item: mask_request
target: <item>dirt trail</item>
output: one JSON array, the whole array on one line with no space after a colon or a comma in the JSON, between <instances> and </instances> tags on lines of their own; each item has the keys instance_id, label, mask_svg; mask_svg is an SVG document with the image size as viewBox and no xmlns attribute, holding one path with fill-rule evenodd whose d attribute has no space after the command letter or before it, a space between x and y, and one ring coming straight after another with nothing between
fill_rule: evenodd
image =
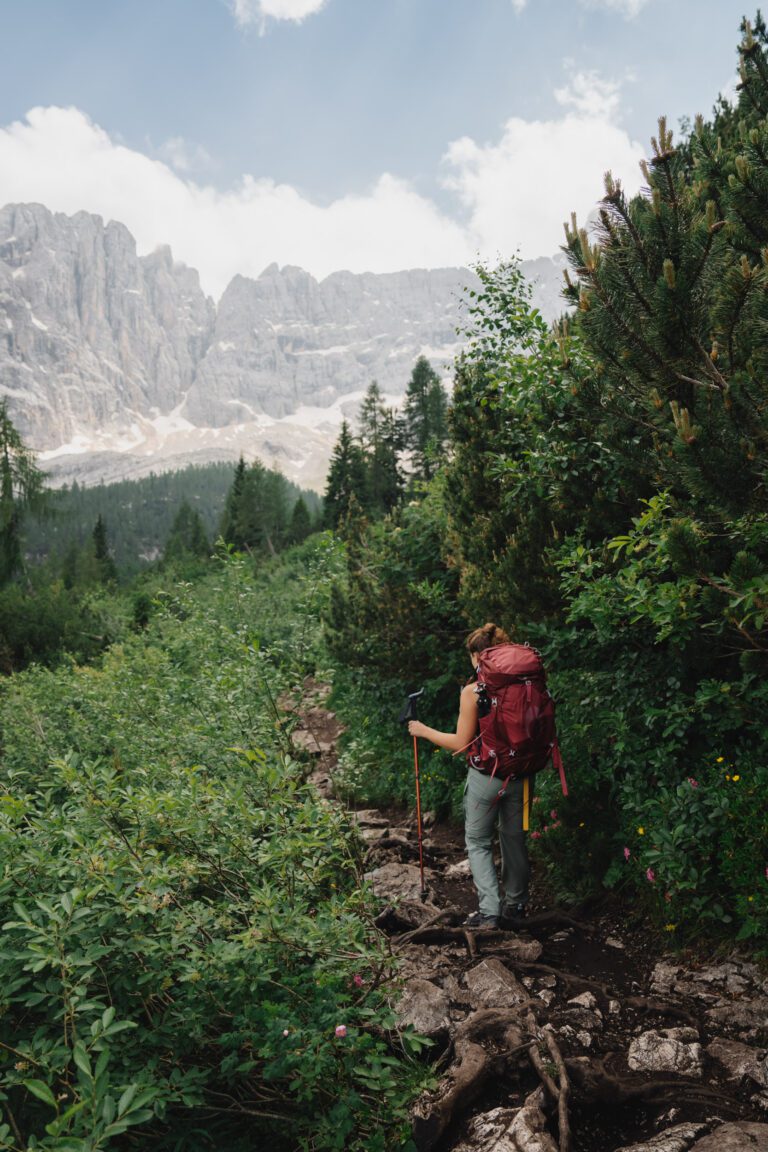
<instances>
[{"instance_id":1,"label":"dirt trail","mask_svg":"<svg viewBox=\"0 0 768 1152\"><path fill-rule=\"evenodd\" d=\"M768 973L742 955L684 962L661 954L630 907L575 912L544 906L534 887L531 915L512 930L472 932L461 927L465 914L476 906L460 829L432 823L425 828L426 899L421 898L417 837L411 813L362 809L354 814L367 847L369 875L383 906L377 922L399 960L404 986L397 992L400 1023L433 1038L431 1056L441 1076L437 1091L418 1101L413 1113L414 1139L422 1152L651 1152L768 1152ZM343 729L324 705L324 688L308 680L295 711L294 745L315 760L312 777L321 792L331 796L336 742Z\"/></svg>"}]
</instances>

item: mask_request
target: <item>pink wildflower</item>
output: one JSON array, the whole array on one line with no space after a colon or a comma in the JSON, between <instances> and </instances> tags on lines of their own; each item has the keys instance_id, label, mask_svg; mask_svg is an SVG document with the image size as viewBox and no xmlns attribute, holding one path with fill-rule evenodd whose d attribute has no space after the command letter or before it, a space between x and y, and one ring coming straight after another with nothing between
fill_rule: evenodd
<instances>
[{"instance_id":1,"label":"pink wildflower","mask_svg":"<svg viewBox=\"0 0 768 1152\"><path fill-rule=\"evenodd\" d=\"M631 856L631 852L629 848L625 846L623 850L623 852L625 860L629 860Z\"/></svg>"},{"instance_id":2,"label":"pink wildflower","mask_svg":"<svg viewBox=\"0 0 768 1152\"><path fill-rule=\"evenodd\" d=\"M542 833L540 831L536 830L536 831L531 832L531 839L537 839L541 838Z\"/></svg>"},{"instance_id":3,"label":"pink wildflower","mask_svg":"<svg viewBox=\"0 0 768 1152\"><path fill-rule=\"evenodd\" d=\"M647 880L651 883L655 883L655 874L652 868L649 867L646 872L646 876Z\"/></svg>"},{"instance_id":4,"label":"pink wildflower","mask_svg":"<svg viewBox=\"0 0 768 1152\"><path fill-rule=\"evenodd\" d=\"M335 1031L335 1036L338 1038L344 1038L347 1034L347 1028L344 1024L336 1026Z\"/></svg>"},{"instance_id":5,"label":"pink wildflower","mask_svg":"<svg viewBox=\"0 0 768 1152\"><path fill-rule=\"evenodd\" d=\"M359 974L355 974L353 977L353 984L358 988L363 985L363 977Z\"/></svg>"},{"instance_id":6,"label":"pink wildflower","mask_svg":"<svg viewBox=\"0 0 768 1152\"><path fill-rule=\"evenodd\" d=\"M553 809L552 808L550 815L551 819L556 820L557 818L557 810Z\"/></svg>"},{"instance_id":7,"label":"pink wildflower","mask_svg":"<svg viewBox=\"0 0 768 1152\"><path fill-rule=\"evenodd\" d=\"M688 777L687 780L689 784L693 788L697 788L699 785L698 781L692 777Z\"/></svg>"},{"instance_id":8,"label":"pink wildflower","mask_svg":"<svg viewBox=\"0 0 768 1152\"><path fill-rule=\"evenodd\" d=\"M288 1029L284 1029L283 1031L283 1035L284 1037L288 1037L289 1035L289 1031Z\"/></svg>"}]
</instances>

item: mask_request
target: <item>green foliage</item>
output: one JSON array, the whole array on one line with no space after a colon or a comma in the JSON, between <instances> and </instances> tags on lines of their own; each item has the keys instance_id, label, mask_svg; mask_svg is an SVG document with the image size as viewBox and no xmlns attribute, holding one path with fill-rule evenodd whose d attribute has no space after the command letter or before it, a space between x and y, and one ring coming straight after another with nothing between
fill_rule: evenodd
<instances>
[{"instance_id":1,"label":"green foliage","mask_svg":"<svg viewBox=\"0 0 768 1152\"><path fill-rule=\"evenodd\" d=\"M221 524L221 535L224 541L239 551L275 555L288 541L289 529L290 485L279 472L267 469L257 460L247 467L241 456L228 494Z\"/></svg>"},{"instance_id":2,"label":"green foliage","mask_svg":"<svg viewBox=\"0 0 768 1152\"><path fill-rule=\"evenodd\" d=\"M397 517L350 538L348 590L337 599L338 653L387 679L406 667L415 636L424 637L425 665L436 678L459 646L461 626L491 618L542 649L556 701L571 796L558 799L556 774L540 775L538 812L558 812L535 827L536 852L559 894L581 895L603 884L636 892L653 918L681 938L699 930L766 944L764 767L768 758L768 537L766 530L768 419L765 355L768 156L764 110L768 105L768 37L760 20L753 31L745 22L739 104L735 111L720 103L711 125L701 120L679 148L662 120L645 173L649 191L629 201L609 175L596 235L570 224L567 249L571 266L567 295L578 313L549 331L533 308L516 262L478 271L481 286L468 294L468 349L456 368L448 466L421 512L420 540L404 565ZM420 566L431 561L444 573L437 598L419 604ZM446 728L444 706L435 699L430 721ZM440 630L427 614L438 602Z\"/></svg>"},{"instance_id":3,"label":"green foliage","mask_svg":"<svg viewBox=\"0 0 768 1152\"><path fill-rule=\"evenodd\" d=\"M121 579L125 580L145 569L161 557L181 506L186 502L199 516L207 539L212 542L217 537L228 491L233 481L233 464L219 462L135 479L84 487L78 484L47 492L48 513L44 518L31 513L25 518L23 548L30 561L41 562L47 558L72 587L76 583L81 554L88 551L95 522L102 515L109 528L111 551ZM304 492L303 496L311 513L316 514L320 499L314 492ZM298 487L286 481L288 502L294 502L300 494Z\"/></svg>"},{"instance_id":4,"label":"green foliage","mask_svg":"<svg viewBox=\"0 0 768 1152\"><path fill-rule=\"evenodd\" d=\"M407 1147L406 1105L421 1074L412 1060L419 1038L397 1035L382 983L390 962L374 929L355 836L344 812L321 805L291 747L290 727L277 708L277 696L317 669L320 618L338 560L333 542L321 538L251 579L243 560L224 558L199 585L154 586L152 611L95 665L30 670L9 680L0 699L0 826L3 1013L0 1019L0 1042L11 1056L0 1073L0 1110L6 1147L70 1152L114 1148L133 1131L155 1149L249 1148L260 1139L279 1150Z\"/></svg>"},{"instance_id":5,"label":"green foliage","mask_svg":"<svg viewBox=\"0 0 768 1152\"><path fill-rule=\"evenodd\" d=\"M437 472L447 435L447 401L442 382L425 356L420 356L415 363L407 388L402 420L402 433L403 445L411 452L411 475L417 480L429 482Z\"/></svg>"},{"instance_id":6,"label":"green foliage","mask_svg":"<svg viewBox=\"0 0 768 1152\"><path fill-rule=\"evenodd\" d=\"M0 590L0 674L5 675L21 670L33 662L45 664L56 663L65 651L80 660L93 659L115 636L115 622L98 597L89 595L74 597L60 582L37 579L36 573L35 584L22 586L12 582Z\"/></svg>"},{"instance_id":7,"label":"green foliage","mask_svg":"<svg viewBox=\"0 0 768 1152\"><path fill-rule=\"evenodd\" d=\"M401 506L382 521L371 523L359 520L348 525L346 545L346 579L334 585L329 621L329 637L331 649L341 662L376 668L383 679L400 679L419 687L424 679L450 683L454 650L461 641L465 631L456 617L457 572L445 564L441 547L448 526L437 487L424 499Z\"/></svg>"},{"instance_id":8,"label":"green foliage","mask_svg":"<svg viewBox=\"0 0 768 1152\"><path fill-rule=\"evenodd\" d=\"M210 548L199 512L184 499L175 517L165 548L164 561L173 563L205 560L209 556Z\"/></svg>"},{"instance_id":9,"label":"green foliage","mask_svg":"<svg viewBox=\"0 0 768 1152\"><path fill-rule=\"evenodd\" d=\"M402 434L394 410L386 408L382 401L378 384L374 381L369 387L360 409L360 437L367 473L367 511L374 516L379 516L392 510L400 500L403 490L403 479L400 468L398 454L402 447Z\"/></svg>"},{"instance_id":10,"label":"green foliage","mask_svg":"<svg viewBox=\"0 0 768 1152\"><path fill-rule=\"evenodd\" d=\"M368 478L365 456L361 447L353 438L346 419L342 424L339 437L332 453L324 497L325 523L327 527L337 529L349 516L351 511L367 507L369 499L368 486Z\"/></svg>"},{"instance_id":11,"label":"green foliage","mask_svg":"<svg viewBox=\"0 0 768 1152\"><path fill-rule=\"evenodd\" d=\"M332 705L343 714L347 728L334 778L334 789L346 799L378 806L396 804L411 808L415 805L415 770L413 740L398 719L407 700L403 680L384 681L369 670L341 668L335 672ZM446 818L458 813L465 774L465 760L428 746L421 741L418 750L422 809ZM453 693L441 680L423 682L425 691L419 702L419 715L444 718L446 725L453 725L458 704L458 689Z\"/></svg>"}]
</instances>

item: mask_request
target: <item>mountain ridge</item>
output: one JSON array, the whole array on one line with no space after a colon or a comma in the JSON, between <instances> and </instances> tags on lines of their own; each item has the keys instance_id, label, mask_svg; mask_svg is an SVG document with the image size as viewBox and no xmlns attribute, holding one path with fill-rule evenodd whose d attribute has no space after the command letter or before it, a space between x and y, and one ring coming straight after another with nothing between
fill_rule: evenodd
<instances>
[{"instance_id":1,"label":"mountain ridge","mask_svg":"<svg viewBox=\"0 0 768 1152\"><path fill-rule=\"evenodd\" d=\"M299 266L269 264L255 280L237 273L216 303L202 291L197 270L175 260L167 244L141 257L126 225L84 212L68 216L32 203L0 208L0 390L20 431L55 483L101 481L182 466L189 462L256 456L304 486L320 489L341 418L353 418L365 390L374 378L390 403L402 398L416 357L425 354L446 377L460 347L464 289L476 282L470 269L414 269L385 273L331 272L320 281ZM541 279L533 294L545 316L562 311L553 284L561 266L556 259L541 258L522 267Z\"/></svg>"}]
</instances>

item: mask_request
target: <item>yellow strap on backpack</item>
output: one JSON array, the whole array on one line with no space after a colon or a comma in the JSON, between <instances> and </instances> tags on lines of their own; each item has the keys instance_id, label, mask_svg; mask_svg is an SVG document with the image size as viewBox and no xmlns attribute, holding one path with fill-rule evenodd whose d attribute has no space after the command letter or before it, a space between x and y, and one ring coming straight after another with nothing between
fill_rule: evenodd
<instances>
[{"instance_id":1,"label":"yellow strap on backpack","mask_svg":"<svg viewBox=\"0 0 768 1152\"><path fill-rule=\"evenodd\" d=\"M523 831L529 831L530 800L530 780L527 775L523 780Z\"/></svg>"}]
</instances>

